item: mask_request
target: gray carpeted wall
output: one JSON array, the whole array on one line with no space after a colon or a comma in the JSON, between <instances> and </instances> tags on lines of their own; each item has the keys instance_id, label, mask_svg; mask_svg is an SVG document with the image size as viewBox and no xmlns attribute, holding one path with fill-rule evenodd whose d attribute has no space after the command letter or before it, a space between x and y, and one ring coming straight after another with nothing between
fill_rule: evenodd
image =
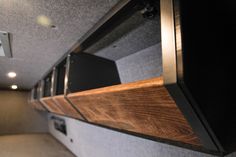
<instances>
[{"instance_id":1,"label":"gray carpeted wall","mask_svg":"<svg viewBox=\"0 0 236 157\"><path fill-rule=\"evenodd\" d=\"M54 129L53 121L50 119L51 115L49 117L49 130L51 134L73 152L76 156L81 157L214 157L214 156L207 154L190 150L183 148L161 143L141 138L126 134L95 126L69 118L63 117L66 121L67 125L67 132L68 132L67 136L61 133ZM73 139L73 142L70 140Z\"/></svg>"}]
</instances>

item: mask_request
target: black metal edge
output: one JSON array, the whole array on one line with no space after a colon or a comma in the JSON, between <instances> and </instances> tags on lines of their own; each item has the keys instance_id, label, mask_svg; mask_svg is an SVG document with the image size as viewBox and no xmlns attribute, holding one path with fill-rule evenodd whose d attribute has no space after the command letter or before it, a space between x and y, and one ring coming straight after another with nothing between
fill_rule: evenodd
<instances>
[{"instance_id":1,"label":"black metal edge","mask_svg":"<svg viewBox=\"0 0 236 157\"><path fill-rule=\"evenodd\" d=\"M139 133L117 128L111 127L104 125L83 120L72 117L69 116L56 113L51 112L49 113L53 114L76 120L99 127L110 130L129 135L145 139L150 140L155 142L159 142L161 143L170 145L175 146L186 149L191 149L191 150L200 152L214 155L221 156L223 155L218 152L218 151L209 150L203 147L197 147L189 144L181 143L183 142L174 141L166 139L159 138L154 136L147 135Z\"/></svg>"},{"instance_id":2,"label":"black metal edge","mask_svg":"<svg viewBox=\"0 0 236 157\"><path fill-rule=\"evenodd\" d=\"M183 73L182 62L182 58L181 48L181 40L181 30L180 25L181 27L180 21L177 21L179 17L178 13L179 5L178 0L161 0L161 9L162 41L163 63L163 70L164 82L165 86L171 95L189 123L195 133L199 138L199 139L205 148L211 150L216 151L220 151L220 154L222 154L222 148L217 141L217 140L213 133L207 124L200 111L193 107L191 103L188 98L189 94L184 93L179 83L179 78ZM175 24L178 23L179 27Z\"/></svg>"},{"instance_id":3,"label":"black metal edge","mask_svg":"<svg viewBox=\"0 0 236 157\"><path fill-rule=\"evenodd\" d=\"M196 112L182 91L178 84L173 84L171 85L165 85L165 86L181 111L182 112L192 128L195 134L196 134L200 141L203 146L207 149L215 151L218 151L218 148L209 134L206 127L203 124L201 120Z\"/></svg>"},{"instance_id":4,"label":"black metal edge","mask_svg":"<svg viewBox=\"0 0 236 157\"><path fill-rule=\"evenodd\" d=\"M214 143L217 147L221 153L225 154L226 152L216 136L208 123L203 114L199 108L191 93L189 91L184 82L179 82L178 85L183 94L184 94L190 103L193 109L197 115L200 120L202 124L206 129L209 135Z\"/></svg>"},{"instance_id":5,"label":"black metal edge","mask_svg":"<svg viewBox=\"0 0 236 157\"><path fill-rule=\"evenodd\" d=\"M182 54L183 56L182 45L181 23L180 8L180 0L174 0L174 5L175 23L176 39L177 59L176 57L177 69L177 80L178 84L181 89L183 94L185 94L186 97L192 106L192 107L195 111L195 112L202 123L202 124L206 129L210 137L213 141L216 146L219 150L220 152L224 153L225 151L223 147L220 143L218 139L214 133L212 129L203 115L198 106L196 102L193 98L187 87L184 82L183 77L184 73L183 66L183 61Z\"/></svg>"}]
</instances>

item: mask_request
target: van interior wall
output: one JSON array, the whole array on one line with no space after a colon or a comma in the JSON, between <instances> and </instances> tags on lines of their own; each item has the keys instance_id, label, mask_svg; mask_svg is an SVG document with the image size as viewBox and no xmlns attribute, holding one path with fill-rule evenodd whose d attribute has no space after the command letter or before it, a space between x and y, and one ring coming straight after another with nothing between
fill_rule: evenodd
<instances>
[{"instance_id":1,"label":"van interior wall","mask_svg":"<svg viewBox=\"0 0 236 157\"><path fill-rule=\"evenodd\" d=\"M27 91L16 91L0 90L0 135L13 134L17 134L38 133L43 133L48 132L48 130L47 113L41 112L35 110L29 105L27 100L29 92Z\"/></svg>"},{"instance_id":2,"label":"van interior wall","mask_svg":"<svg viewBox=\"0 0 236 157\"><path fill-rule=\"evenodd\" d=\"M51 114L47 117L49 117L49 132L57 139L62 143L72 152L79 157L122 157L120 156L129 157L169 157L173 156L178 157L215 157L212 155L206 154L199 152L186 149L166 144L156 142L146 139L141 138L126 134L103 128L82 122L74 119L55 115ZM54 124L51 118L53 116L62 118L66 121L67 127L67 135L65 135L54 128Z\"/></svg>"}]
</instances>

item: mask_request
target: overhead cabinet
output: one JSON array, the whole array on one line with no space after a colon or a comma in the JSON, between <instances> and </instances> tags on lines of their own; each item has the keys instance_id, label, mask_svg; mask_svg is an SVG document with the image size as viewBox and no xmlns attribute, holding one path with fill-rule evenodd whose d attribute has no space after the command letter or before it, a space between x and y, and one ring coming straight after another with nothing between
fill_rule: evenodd
<instances>
[{"instance_id":1,"label":"overhead cabinet","mask_svg":"<svg viewBox=\"0 0 236 157\"><path fill-rule=\"evenodd\" d=\"M55 68L55 74L53 80L55 80L53 88L54 93L52 97L53 101L62 109L64 115L70 116L70 117L78 119L83 119L81 116L81 115L71 103L66 99L64 94L65 88L65 81L66 73L67 57L65 57Z\"/></svg>"},{"instance_id":2,"label":"overhead cabinet","mask_svg":"<svg viewBox=\"0 0 236 157\"><path fill-rule=\"evenodd\" d=\"M55 67L43 80L43 94L42 92L43 97L40 98L40 100L45 107L46 107L49 112L57 114L67 116L65 115L70 115L70 117L81 119L81 115L74 109L64 97L64 87L65 69L66 59L62 61L62 62L57 68ZM61 94L59 95L56 94Z\"/></svg>"},{"instance_id":3,"label":"overhead cabinet","mask_svg":"<svg viewBox=\"0 0 236 157\"><path fill-rule=\"evenodd\" d=\"M65 57L65 59L64 57L62 61L60 61L60 62L55 68L56 75L54 77L55 83L54 81L55 85L53 88L55 92L54 96L55 95L64 95L65 83L66 66L67 64L67 57Z\"/></svg>"},{"instance_id":4,"label":"overhead cabinet","mask_svg":"<svg viewBox=\"0 0 236 157\"><path fill-rule=\"evenodd\" d=\"M235 76L233 71L235 71L235 63L232 51L235 49L235 43L234 39L235 25L234 21L236 13L234 8L229 6L229 4L234 6L236 5L228 1L215 2L213 6L212 3L205 3L204 5L200 2L179 1L181 2L179 4L181 8L176 14L180 17L177 27L179 32L176 39L177 43L181 43L182 45L178 44L177 52L182 52L177 56L182 56L177 61L179 67L178 72L179 85L183 90L184 94L187 95L189 100L192 105L207 129L214 142L220 151L224 153L228 153L236 150L236 115L234 95L235 85Z\"/></svg>"},{"instance_id":5,"label":"overhead cabinet","mask_svg":"<svg viewBox=\"0 0 236 157\"><path fill-rule=\"evenodd\" d=\"M53 72L50 72L45 78L43 82L43 97L50 97L51 95L52 90L51 92L52 88L51 90L52 84L52 76Z\"/></svg>"},{"instance_id":6,"label":"overhead cabinet","mask_svg":"<svg viewBox=\"0 0 236 157\"><path fill-rule=\"evenodd\" d=\"M42 87L42 91L40 99L41 102L49 112L60 114L64 114L63 113L60 107L53 101L52 97L51 97L53 93L52 88L53 84L53 80L52 79L55 74L54 70L53 70L49 72L50 73L46 75L46 77L41 80Z\"/></svg>"},{"instance_id":7,"label":"overhead cabinet","mask_svg":"<svg viewBox=\"0 0 236 157\"><path fill-rule=\"evenodd\" d=\"M29 98L29 104L31 104L31 106L35 109L42 111L46 111L45 107L41 103L39 99L40 91L40 83L36 84L32 90L31 90Z\"/></svg>"},{"instance_id":8,"label":"overhead cabinet","mask_svg":"<svg viewBox=\"0 0 236 157\"><path fill-rule=\"evenodd\" d=\"M81 115L79 114L77 109L64 97L64 90L73 91L80 91L107 86L120 83L118 72L114 61L95 56L88 54L82 53L77 54L72 54L62 60L60 64L54 68L53 72L51 72L44 78L43 93L44 97L40 99L41 101L46 107L50 112L55 113L62 115L69 115L75 118L82 119Z\"/></svg>"},{"instance_id":9,"label":"overhead cabinet","mask_svg":"<svg viewBox=\"0 0 236 157\"><path fill-rule=\"evenodd\" d=\"M163 76L163 65L162 61L160 7L159 3L153 2L138 3L131 1L126 5L122 2L119 4L121 8L117 7L106 15L97 26L93 28L81 39L80 48L74 50L57 64L54 69L56 76L50 72L44 78L44 97L40 99L50 112L78 119L93 124L105 127L135 135L160 141L164 140L175 144L184 146L189 145L200 149L204 146L201 141L176 103L165 86L165 79ZM52 87L55 95L48 94ZM152 7L151 11L147 11L147 7Z\"/></svg>"},{"instance_id":10,"label":"overhead cabinet","mask_svg":"<svg viewBox=\"0 0 236 157\"><path fill-rule=\"evenodd\" d=\"M71 48L68 55L63 58L56 64L51 72L43 78L44 82L43 96L40 100L50 112L78 119L91 124L154 140L215 154L224 154L232 151L233 146L236 142L230 138L231 132L229 131L231 127L227 126L227 136L219 127L225 127L225 125L217 123L219 119L222 110L228 114L229 110L224 108L220 103L226 95L221 98L213 89L207 87L206 78L209 82L213 79L220 80L216 75L207 75L202 76L199 67L205 68L211 71L211 64L204 59L203 54L204 50L194 36L202 36L195 32L196 26L191 24L192 18L197 18L194 16L187 16L188 12L195 14L188 6L192 6L183 0L180 4L178 0L145 1L127 0L122 0L113 8ZM230 120L230 116L226 116L227 120L233 124L234 120ZM213 101L216 95L219 102ZM215 82L221 89L223 89L223 85L219 85ZM218 107L212 110L214 104ZM211 55L206 57L210 61ZM223 138L231 139L228 142ZM209 87L213 87L212 83Z\"/></svg>"},{"instance_id":11,"label":"overhead cabinet","mask_svg":"<svg viewBox=\"0 0 236 157\"><path fill-rule=\"evenodd\" d=\"M130 12L127 12L127 17L122 20L121 17L116 17L116 13L112 18L116 18L120 23L112 26L108 23L104 23L103 28L99 27L92 33L99 34L96 37L92 35L87 38L81 45L81 51L70 53L70 61L68 75L68 90L66 90L66 96L71 103L79 110L87 122L121 131L154 139L161 139L178 143L180 142L198 147L202 146L200 141L164 86L164 80L162 76L163 72L162 67L161 33L159 7L157 3L151 4L139 4L144 6L151 5L155 11L150 13L150 17L146 17L145 13L142 13L142 9ZM92 44L86 43L91 40L95 40Z\"/></svg>"},{"instance_id":12,"label":"overhead cabinet","mask_svg":"<svg viewBox=\"0 0 236 157\"><path fill-rule=\"evenodd\" d=\"M105 126L126 132L143 134L150 138L160 138L172 141L180 141L184 143L198 146L202 146L198 138L195 134L185 118L166 89L163 84L163 80L161 77L151 79L107 87L98 89L72 93L68 95L68 99L75 105L89 122Z\"/></svg>"}]
</instances>

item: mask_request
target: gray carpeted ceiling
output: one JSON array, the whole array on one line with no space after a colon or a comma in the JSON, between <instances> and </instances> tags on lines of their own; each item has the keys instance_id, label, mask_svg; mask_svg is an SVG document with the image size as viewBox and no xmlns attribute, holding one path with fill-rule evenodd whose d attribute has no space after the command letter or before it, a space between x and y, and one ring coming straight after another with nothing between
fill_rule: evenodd
<instances>
[{"instance_id":1,"label":"gray carpeted ceiling","mask_svg":"<svg viewBox=\"0 0 236 157\"><path fill-rule=\"evenodd\" d=\"M97 55L98 56L106 58L113 60L118 60L122 58L159 43L161 42L160 16L157 15L154 19L145 19L140 12L136 12L136 13L122 23L95 44L85 50L85 52Z\"/></svg>"},{"instance_id":2,"label":"gray carpeted ceiling","mask_svg":"<svg viewBox=\"0 0 236 157\"><path fill-rule=\"evenodd\" d=\"M13 49L13 58L11 59L0 57L0 88L4 88L8 87L12 84L17 84L22 89L29 89L42 77L61 56L66 53L69 48L81 37L113 6L119 1L117 0L0 0L0 30L10 32L13 36L12 51ZM58 27L55 29L44 27L37 24L36 20L39 15L44 15L50 18L53 24ZM10 79L5 75L10 71L15 71L17 75L16 79Z\"/></svg>"}]
</instances>

